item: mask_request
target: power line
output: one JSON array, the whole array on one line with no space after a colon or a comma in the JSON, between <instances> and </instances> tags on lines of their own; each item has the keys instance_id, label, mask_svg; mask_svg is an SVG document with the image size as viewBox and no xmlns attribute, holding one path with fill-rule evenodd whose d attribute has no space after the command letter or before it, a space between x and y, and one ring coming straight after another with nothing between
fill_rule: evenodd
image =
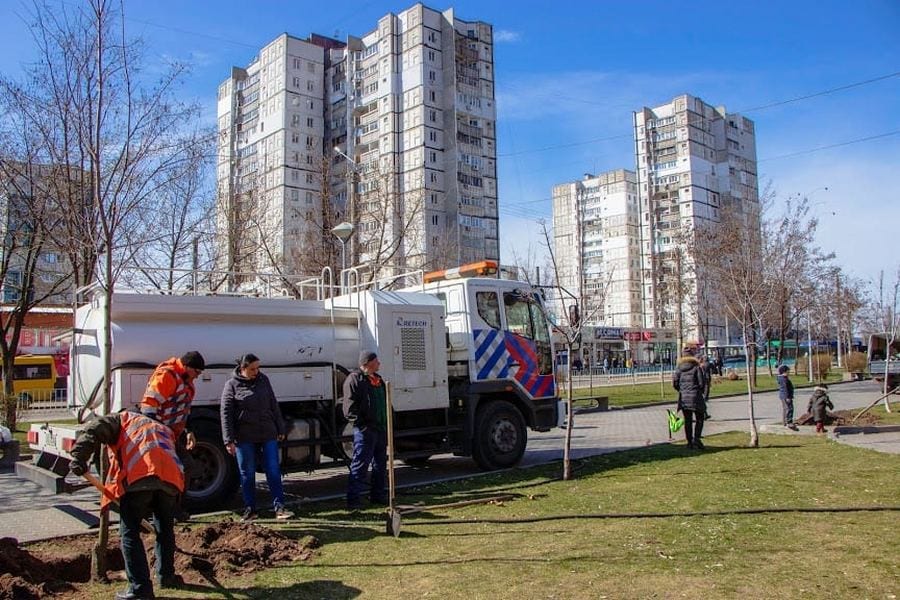
<instances>
[{"instance_id":1,"label":"power line","mask_svg":"<svg viewBox=\"0 0 900 600\"><path fill-rule=\"evenodd\" d=\"M749 108L735 111L737 113L749 113L823 96L889 79L900 76L900 71L868 79L808 94ZM597 142L618 139L625 137L631 137L632 133L596 138L587 140L518 151L509 153L497 154L498 158L533 153L538 153L552 150L592 144Z\"/></svg>"},{"instance_id":2,"label":"power line","mask_svg":"<svg viewBox=\"0 0 900 600\"><path fill-rule=\"evenodd\" d=\"M869 79L841 86L793 98L736 111L739 113L752 112L784 105L809 99L827 95L838 92L900 76L900 71Z\"/></svg>"},{"instance_id":3,"label":"power line","mask_svg":"<svg viewBox=\"0 0 900 600\"><path fill-rule=\"evenodd\" d=\"M551 150L592 144L597 142L614 140L628 137L629 139L633 135L629 133L591 139L582 141L556 145L534 149L498 154L498 158L514 156L524 154L542 152Z\"/></svg>"},{"instance_id":4,"label":"power line","mask_svg":"<svg viewBox=\"0 0 900 600\"><path fill-rule=\"evenodd\" d=\"M788 158L817 152L825 150L844 146L859 143L888 137L900 134L900 130L896 130L866 137L808 149L786 154L763 158L756 162L762 162L772 160Z\"/></svg>"}]
</instances>

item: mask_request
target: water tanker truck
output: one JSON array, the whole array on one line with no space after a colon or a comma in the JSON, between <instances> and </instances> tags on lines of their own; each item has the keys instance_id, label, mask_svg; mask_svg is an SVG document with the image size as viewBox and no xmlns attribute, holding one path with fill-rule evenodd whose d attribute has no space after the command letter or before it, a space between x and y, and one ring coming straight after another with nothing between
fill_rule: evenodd
<instances>
[{"instance_id":1,"label":"water tanker truck","mask_svg":"<svg viewBox=\"0 0 900 600\"><path fill-rule=\"evenodd\" d=\"M112 303L112 388L110 408L113 412L138 406L155 364L194 348L205 356L207 368L196 381L196 392L188 427L198 437L186 501L194 510L215 508L225 502L238 488L237 462L223 448L219 409L221 390L234 369L236 356L249 352L259 355L289 428L282 446L282 471L305 471L346 462L352 433L341 408L342 381L355 366L361 349L375 349L381 361L381 373L392 385L396 456L408 462L424 462L432 455L446 453L472 457L482 469L490 470L516 466L525 451L528 428L543 432L558 424L560 409L551 356L550 331L539 297L525 283L477 275L496 268L493 262L423 276L421 285L397 291L357 288L348 293L314 300L216 295L169 295L115 292ZM81 422L101 413L104 372L104 302L99 293L76 310L70 360L69 398ZM62 492L68 489L65 476L77 426L33 425L27 439L36 455L33 463L19 463L17 473Z\"/></svg>"}]
</instances>

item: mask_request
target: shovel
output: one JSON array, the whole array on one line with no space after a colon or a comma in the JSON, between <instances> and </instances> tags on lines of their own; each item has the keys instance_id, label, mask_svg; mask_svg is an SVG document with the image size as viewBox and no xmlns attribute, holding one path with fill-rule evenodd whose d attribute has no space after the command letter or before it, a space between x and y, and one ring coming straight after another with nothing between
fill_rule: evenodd
<instances>
[{"instance_id":1,"label":"shovel","mask_svg":"<svg viewBox=\"0 0 900 600\"><path fill-rule=\"evenodd\" d=\"M117 500L108 489L104 487L97 477L93 475L90 471L85 471L82 475L86 480L99 490L101 494L107 498L110 502L116 506L120 505ZM156 530L150 522L145 519L141 519L141 527L144 532L156 535Z\"/></svg>"},{"instance_id":2,"label":"shovel","mask_svg":"<svg viewBox=\"0 0 900 600\"><path fill-rule=\"evenodd\" d=\"M387 513L386 528L387 533L395 537L399 537L401 526L401 514L395 505L395 483L394 460L393 418L392 397L392 390L391 383L387 381L386 387L387 438L388 448L388 464L389 504Z\"/></svg>"}]
</instances>

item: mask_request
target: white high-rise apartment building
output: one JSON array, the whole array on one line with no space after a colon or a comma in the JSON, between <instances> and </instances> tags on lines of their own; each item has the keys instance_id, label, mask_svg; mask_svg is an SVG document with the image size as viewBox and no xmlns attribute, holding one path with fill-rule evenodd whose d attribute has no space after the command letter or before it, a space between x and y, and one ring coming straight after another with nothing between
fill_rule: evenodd
<instances>
[{"instance_id":1,"label":"white high-rise apartment building","mask_svg":"<svg viewBox=\"0 0 900 600\"><path fill-rule=\"evenodd\" d=\"M418 3L402 13L384 15L370 33L341 40L312 35L304 40L283 34L264 47L247 68L235 68L219 88L218 117L219 142L217 223L220 234L220 266L229 270L317 274L323 265L340 266L341 249L329 230L344 220L355 226L346 248L346 262L380 270L395 266L441 268L473 260L499 259L492 26L485 23L459 20L452 9L440 13Z\"/></svg>"},{"instance_id":2,"label":"white high-rise apartment building","mask_svg":"<svg viewBox=\"0 0 900 600\"><path fill-rule=\"evenodd\" d=\"M560 301L570 305L572 296L581 299L583 324L587 325L630 328L641 327L641 308L639 222L640 216L635 172L619 169L598 175L586 174L582 180L555 185L553 189L553 248L561 286L571 293L571 297L557 297L555 311L561 312Z\"/></svg>"},{"instance_id":3,"label":"white high-rise apartment building","mask_svg":"<svg viewBox=\"0 0 900 600\"><path fill-rule=\"evenodd\" d=\"M730 336L726 332L727 320L716 295L716 283L707 279L691 253L693 233L703 224L714 226L726 211L735 211L745 218L748 227L759 227L759 200L754 122L740 115L729 113L722 107L716 108L691 95L682 95L663 105L634 112L637 176L641 207L642 298L645 327L676 329L685 340L725 342Z\"/></svg>"}]
</instances>

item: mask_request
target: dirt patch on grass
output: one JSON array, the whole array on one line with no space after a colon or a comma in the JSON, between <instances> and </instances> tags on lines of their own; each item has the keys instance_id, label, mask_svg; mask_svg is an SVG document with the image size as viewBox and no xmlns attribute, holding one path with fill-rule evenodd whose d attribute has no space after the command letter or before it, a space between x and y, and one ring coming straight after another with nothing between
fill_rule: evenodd
<instances>
[{"instance_id":1,"label":"dirt patch on grass","mask_svg":"<svg viewBox=\"0 0 900 600\"><path fill-rule=\"evenodd\" d=\"M881 423L881 418L877 414L869 412L861 416L853 423L853 417L860 411L840 410L841 411L827 412L824 423L828 426L835 426L854 425L858 426L877 425ZM795 420L796 425L813 425L815 424L811 413L805 413Z\"/></svg>"},{"instance_id":2,"label":"dirt patch on grass","mask_svg":"<svg viewBox=\"0 0 900 600\"><path fill-rule=\"evenodd\" d=\"M201 584L282 564L310 559L319 543L312 535L297 539L257 524L225 521L215 524L195 527L181 526L176 528L176 571L189 583ZM95 542L95 536L77 536L41 543L24 549L14 538L0 538L0 600L15 599L29 600L50 597L66 597L78 592L78 584L89 582L91 549ZM124 579L124 567L117 536L111 536L107 554L107 563L111 579ZM153 555L154 537L145 534L144 541L149 553L152 573L155 562Z\"/></svg>"}]
</instances>

